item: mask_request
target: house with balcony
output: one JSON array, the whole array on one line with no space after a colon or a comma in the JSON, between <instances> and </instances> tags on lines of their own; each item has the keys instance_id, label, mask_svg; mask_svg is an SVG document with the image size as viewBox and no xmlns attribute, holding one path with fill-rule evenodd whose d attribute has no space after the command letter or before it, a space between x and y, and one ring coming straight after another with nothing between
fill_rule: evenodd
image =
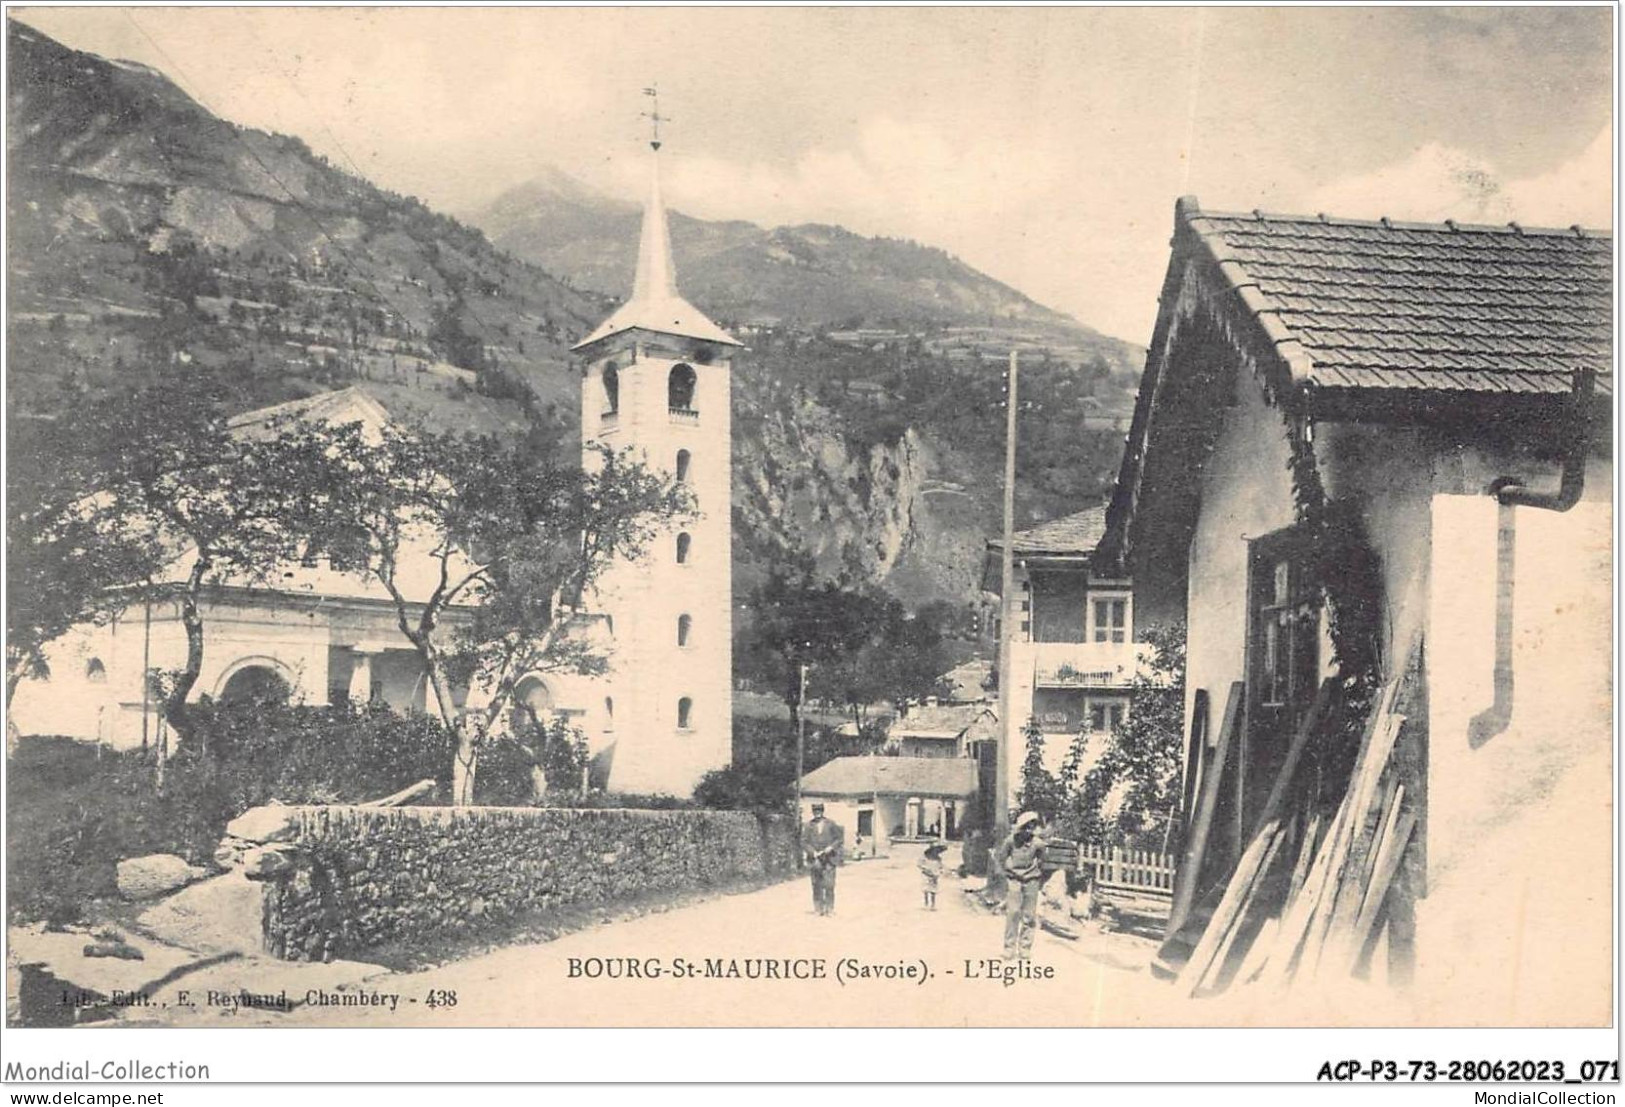
<instances>
[{"instance_id":1,"label":"house with balcony","mask_svg":"<svg viewBox=\"0 0 1625 1107\"><path fill-rule=\"evenodd\" d=\"M1096 564L1095 551L1105 533L1106 508L1095 507L1015 533L1012 548L1015 594L1007 606L1001 602L1003 540L987 541L982 587L994 600L994 612L1008 609L1008 620L994 614L994 635L1003 645L1008 634L1009 673L998 677L1010 681L1010 717L1005 723L1005 747L1012 790L1019 787L1020 765L1026 754L1024 732L1034 722L1045 736L1045 763L1058 770L1076 738L1083 734L1090 745L1085 758L1097 757L1107 735L1127 716L1133 680L1147 649L1135 643L1132 581L1121 573Z\"/></svg>"}]
</instances>

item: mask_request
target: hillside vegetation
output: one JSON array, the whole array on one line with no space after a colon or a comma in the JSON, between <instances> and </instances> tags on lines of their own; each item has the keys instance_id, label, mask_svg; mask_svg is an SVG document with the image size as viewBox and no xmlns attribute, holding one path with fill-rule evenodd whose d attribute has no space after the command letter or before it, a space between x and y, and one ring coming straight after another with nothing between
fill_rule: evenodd
<instances>
[{"instance_id":1,"label":"hillside vegetation","mask_svg":"<svg viewBox=\"0 0 1625 1107\"><path fill-rule=\"evenodd\" d=\"M509 434L538 429L573 450L580 388L568 351L630 287L640 213L558 175L507 195L467 225L329 163L298 140L222 121L154 69L74 51L19 23L9 22L9 417L63 417L86 395L138 386L174 363L203 364L221 373L241 410L337 387L360 386L397 415L443 428ZM885 586L911 604L974 599L984 538L997 527L1003 442L1002 371L1010 348L1025 352L1018 506L1023 522L1076 510L1102 495L1116 466L1140 352L1089 329L929 246L813 225L768 230L745 222L704 222L673 213L674 246L683 292L747 343L733 387L735 588L742 598L772 566L810 564L824 577Z\"/></svg>"}]
</instances>

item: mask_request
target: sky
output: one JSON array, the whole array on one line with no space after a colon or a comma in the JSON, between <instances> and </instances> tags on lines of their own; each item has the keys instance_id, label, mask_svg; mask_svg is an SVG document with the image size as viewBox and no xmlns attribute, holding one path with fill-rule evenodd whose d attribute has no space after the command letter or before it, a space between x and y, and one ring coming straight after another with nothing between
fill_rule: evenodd
<instances>
[{"instance_id":1,"label":"sky","mask_svg":"<svg viewBox=\"0 0 1625 1107\"><path fill-rule=\"evenodd\" d=\"M467 216L505 190L552 169L627 199L642 193L647 85L659 84L664 128L668 204L701 218L838 223L860 233L910 238L935 246L1102 331L1142 344L1149 340L1177 197L1194 194L1205 209L1612 227L1613 12L1608 7L1430 8L202 8L158 8L11 8L10 13L70 46L158 67L211 110L238 123L297 135L336 163L451 213Z\"/></svg>"}]
</instances>

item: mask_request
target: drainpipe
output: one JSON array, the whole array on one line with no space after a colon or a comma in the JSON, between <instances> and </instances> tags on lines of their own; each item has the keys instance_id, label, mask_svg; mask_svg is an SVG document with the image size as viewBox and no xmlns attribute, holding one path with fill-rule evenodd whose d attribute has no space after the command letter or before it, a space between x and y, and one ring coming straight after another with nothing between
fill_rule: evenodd
<instances>
[{"instance_id":1,"label":"drainpipe","mask_svg":"<svg viewBox=\"0 0 1625 1107\"><path fill-rule=\"evenodd\" d=\"M1489 492L1502 504L1508 506L1524 506L1565 513L1578 502L1584 488L1586 451L1588 446L1592 399L1595 385L1595 371L1587 366L1575 372L1564 432L1564 450L1559 490L1554 493L1538 493L1529 491L1518 477L1500 477L1490 485Z\"/></svg>"},{"instance_id":2,"label":"drainpipe","mask_svg":"<svg viewBox=\"0 0 1625 1107\"><path fill-rule=\"evenodd\" d=\"M1561 478L1557 492L1532 492L1516 477L1500 477L1491 484L1489 491L1499 502L1495 629L1495 656L1492 685L1495 694L1491 705L1470 720L1468 729L1469 747L1476 750L1506 730L1513 714L1515 687L1513 640L1516 529L1514 508L1521 506L1564 513L1574 507L1583 492L1591 410L1595 379L1594 371L1588 368L1577 370L1566 417Z\"/></svg>"}]
</instances>

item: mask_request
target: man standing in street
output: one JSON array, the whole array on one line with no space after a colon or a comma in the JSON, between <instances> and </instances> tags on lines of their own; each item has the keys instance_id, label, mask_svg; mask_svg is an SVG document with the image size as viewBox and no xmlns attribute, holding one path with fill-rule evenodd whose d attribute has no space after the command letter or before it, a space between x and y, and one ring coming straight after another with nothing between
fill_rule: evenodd
<instances>
[{"instance_id":1,"label":"man standing in street","mask_svg":"<svg viewBox=\"0 0 1625 1107\"><path fill-rule=\"evenodd\" d=\"M1042 857L1044 842L1037 834L1041 821L1039 814L1029 811L1018 815L1012 833L998 849L996 857L1008 882L1005 906L1004 960L1030 960L1037 920L1037 911L1040 889L1043 882Z\"/></svg>"},{"instance_id":2,"label":"man standing in street","mask_svg":"<svg viewBox=\"0 0 1625 1107\"><path fill-rule=\"evenodd\" d=\"M812 820L804 828L802 841L805 860L810 873L815 910L819 916L833 915L836 870L840 863L844 838L844 829L824 815L825 808L822 803L813 803L811 807Z\"/></svg>"}]
</instances>

